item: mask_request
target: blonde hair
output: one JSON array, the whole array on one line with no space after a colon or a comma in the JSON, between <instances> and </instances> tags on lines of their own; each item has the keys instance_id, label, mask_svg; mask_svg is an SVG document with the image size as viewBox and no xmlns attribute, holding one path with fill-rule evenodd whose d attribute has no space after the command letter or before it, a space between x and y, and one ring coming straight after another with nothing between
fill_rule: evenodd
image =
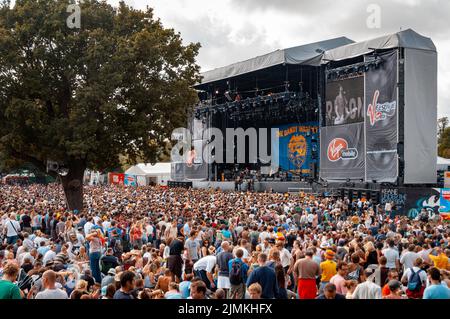
<instances>
[{"instance_id":1,"label":"blonde hair","mask_svg":"<svg viewBox=\"0 0 450 319\"><path fill-rule=\"evenodd\" d=\"M88 284L87 281L83 280L79 280L76 285L76 289L78 289L82 290L87 291Z\"/></svg>"},{"instance_id":2,"label":"blonde hair","mask_svg":"<svg viewBox=\"0 0 450 319\"><path fill-rule=\"evenodd\" d=\"M251 292L252 292L260 294L262 293L262 288L260 284L258 283L254 283L250 285L248 289L250 293Z\"/></svg>"}]
</instances>

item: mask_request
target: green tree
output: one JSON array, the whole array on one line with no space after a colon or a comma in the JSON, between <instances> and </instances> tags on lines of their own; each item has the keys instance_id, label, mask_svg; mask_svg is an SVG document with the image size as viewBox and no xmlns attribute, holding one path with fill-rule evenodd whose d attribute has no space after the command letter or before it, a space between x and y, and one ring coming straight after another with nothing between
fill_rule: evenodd
<instances>
[{"instance_id":1,"label":"green tree","mask_svg":"<svg viewBox=\"0 0 450 319\"><path fill-rule=\"evenodd\" d=\"M450 127L446 127L440 135L438 143L438 155L445 158L450 158Z\"/></svg>"},{"instance_id":2,"label":"green tree","mask_svg":"<svg viewBox=\"0 0 450 319\"><path fill-rule=\"evenodd\" d=\"M125 156L132 163L141 158L148 162L155 162L164 150L166 140L174 128L185 125L186 117L197 98L192 85L199 81L199 68L195 61L200 44L183 44L181 36L172 29L164 28L159 20L154 17L150 7L143 11L134 9L121 2L117 8L108 5L106 1L86 0L81 4L81 28L69 28L66 22L69 0L17 0L11 9L9 1L3 1L0 8L0 150L6 157L32 163L44 171L48 160L61 162L67 170L67 175L61 177L69 209L82 209L82 178L86 167L102 170L120 166L119 154Z\"/></svg>"},{"instance_id":3,"label":"green tree","mask_svg":"<svg viewBox=\"0 0 450 319\"><path fill-rule=\"evenodd\" d=\"M447 127L449 122L448 117L442 117L438 119L438 139L440 138L444 131Z\"/></svg>"}]
</instances>

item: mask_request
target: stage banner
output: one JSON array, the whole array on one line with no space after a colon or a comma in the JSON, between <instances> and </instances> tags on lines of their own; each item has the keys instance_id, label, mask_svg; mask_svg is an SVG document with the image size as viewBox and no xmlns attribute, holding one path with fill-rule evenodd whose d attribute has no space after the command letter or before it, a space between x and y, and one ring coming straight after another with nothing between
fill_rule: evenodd
<instances>
[{"instance_id":1,"label":"stage banner","mask_svg":"<svg viewBox=\"0 0 450 319\"><path fill-rule=\"evenodd\" d=\"M137 186L137 179L135 175L133 175L125 174L124 183L125 186Z\"/></svg>"},{"instance_id":2,"label":"stage banner","mask_svg":"<svg viewBox=\"0 0 450 319\"><path fill-rule=\"evenodd\" d=\"M359 76L333 81L327 80L326 87L325 116L325 126L341 125L346 124L363 122L364 118L363 114L364 110L364 75L357 75Z\"/></svg>"},{"instance_id":3,"label":"stage banner","mask_svg":"<svg viewBox=\"0 0 450 319\"><path fill-rule=\"evenodd\" d=\"M109 183L112 184L119 185L123 185L124 183L124 179L125 177L123 173L109 173Z\"/></svg>"},{"instance_id":4,"label":"stage banner","mask_svg":"<svg viewBox=\"0 0 450 319\"><path fill-rule=\"evenodd\" d=\"M137 184L139 186L146 186L147 184L147 180L146 176L137 176L137 180L136 178Z\"/></svg>"},{"instance_id":5,"label":"stage banner","mask_svg":"<svg viewBox=\"0 0 450 319\"><path fill-rule=\"evenodd\" d=\"M364 145L364 123L356 123L352 124L330 127L322 127L320 131L320 177L326 180L345 180L349 179L356 180L363 179L365 170Z\"/></svg>"},{"instance_id":6,"label":"stage banner","mask_svg":"<svg viewBox=\"0 0 450 319\"><path fill-rule=\"evenodd\" d=\"M450 222L450 188L441 188L440 193L440 200L439 211L441 218L445 221Z\"/></svg>"},{"instance_id":7,"label":"stage banner","mask_svg":"<svg viewBox=\"0 0 450 319\"><path fill-rule=\"evenodd\" d=\"M444 187L446 188L450 188L450 171L445 171L444 174Z\"/></svg>"},{"instance_id":8,"label":"stage banner","mask_svg":"<svg viewBox=\"0 0 450 319\"><path fill-rule=\"evenodd\" d=\"M365 102L366 108L365 115L366 137L366 181L388 182L392 183L396 181L398 174L398 165L397 144L398 140L397 83L397 51L393 51L386 54L379 55L384 62L377 68L372 68L365 74Z\"/></svg>"},{"instance_id":9,"label":"stage banner","mask_svg":"<svg viewBox=\"0 0 450 319\"><path fill-rule=\"evenodd\" d=\"M291 124L278 126L279 148L279 166L284 170L294 174L310 176L310 164L314 163L318 163L319 154L318 139L318 122L309 122L302 124ZM272 151L272 154L277 153Z\"/></svg>"}]
</instances>

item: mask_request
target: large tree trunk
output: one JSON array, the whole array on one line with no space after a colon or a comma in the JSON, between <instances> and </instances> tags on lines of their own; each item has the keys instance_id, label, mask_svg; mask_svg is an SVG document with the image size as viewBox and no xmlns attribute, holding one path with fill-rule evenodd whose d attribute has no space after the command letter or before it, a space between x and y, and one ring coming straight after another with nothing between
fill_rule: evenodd
<instances>
[{"instance_id":1,"label":"large tree trunk","mask_svg":"<svg viewBox=\"0 0 450 319\"><path fill-rule=\"evenodd\" d=\"M61 177L63 187L69 210L76 210L81 211L83 207L83 182L84 172L86 168L85 162L80 160L76 160L68 164L69 171L67 175Z\"/></svg>"}]
</instances>

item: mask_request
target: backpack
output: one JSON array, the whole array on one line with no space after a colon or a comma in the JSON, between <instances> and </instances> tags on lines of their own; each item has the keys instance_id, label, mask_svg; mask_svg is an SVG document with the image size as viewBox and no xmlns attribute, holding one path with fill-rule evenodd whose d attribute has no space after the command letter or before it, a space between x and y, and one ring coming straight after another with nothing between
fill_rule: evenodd
<instances>
[{"instance_id":1,"label":"backpack","mask_svg":"<svg viewBox=\"0 0 450 319\"><path fill-rule=\"evenodd\" d=\"M424 270L421 269L415 273L413 269L414 268L410 268L412 274L411 275L408 281L408 283L407 287L409 291L420 291L422 287L422 282L420 276L420 272Z\"/></svg>"},{"instance_id":2,"label":"backpack","mask_svg":"<svg viewBox=\"0 0 450 319\"><path fill-rule=\"evenodd\" d=\"M229 274L229 279L231 284L236 285L243 283L242 272L242 268L241 270L242 265L240 262L234 261L233 260L231 270Z\"/></svg>"}]
</instances>

